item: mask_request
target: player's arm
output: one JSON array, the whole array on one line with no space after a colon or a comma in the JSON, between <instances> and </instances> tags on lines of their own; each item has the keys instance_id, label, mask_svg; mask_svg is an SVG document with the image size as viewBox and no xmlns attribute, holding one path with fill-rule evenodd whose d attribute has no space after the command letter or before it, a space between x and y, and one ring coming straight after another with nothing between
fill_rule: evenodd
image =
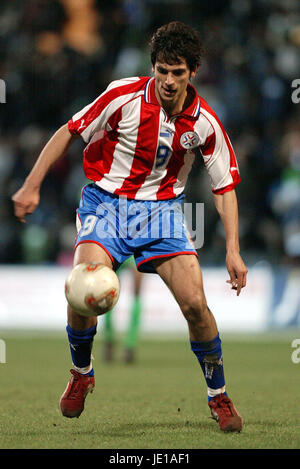
<instances>
[{"instance_id":1,"label":"player's arm","mask_svg":"<svg viewBox=\"0 0 300 469\"><path fill-rule=\"evenodd\" d=\"M226 239L226 266L231 279L226 282L231 283L233 289L237 289L237 295L239 295L242 288L246 286L247 269L240 255L238 220L238 205L235 189L220 194L214 194L215 205L222 221L224 227Z\"/></svg>"},{"instance_id":2,"label":"player's arm","mask_svg":"<svg viewBox=\"0 0 300 469\"><path fill-rule=\"evenodd\" d=\"M66 123L59 129L56 132L44 147L31 171L27 177L23 185L12 197L14 204L15 215L24 224L26 215L30 214L35 210L39 203L41 186L44 179L52 165L64 155L71 144L77 137L71 134Z\"/></svg>"}]
</instances>

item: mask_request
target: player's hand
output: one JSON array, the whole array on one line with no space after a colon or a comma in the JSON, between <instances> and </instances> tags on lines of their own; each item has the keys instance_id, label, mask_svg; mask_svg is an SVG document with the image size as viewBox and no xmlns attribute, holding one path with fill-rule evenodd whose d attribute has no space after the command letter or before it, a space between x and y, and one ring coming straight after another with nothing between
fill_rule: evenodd
<instances>
[{"instance_id":1,"label":"player's hand","mask_svg":"<svg viewBox=\"0 0 300 469\"><path fill-rule=\"evenodd\" d=\"M20 222L24 223L26 222L25 217L30 214L34 212L39 203L40 197L40 193L39 188L32 188L25 184L11 197L14 203L14 211L15 215L19 220Z\"/></svg>"},{"instance_id":2,"label":"player's hand","mask_svg":"<svg viewBox=\"0 0 300 469\"><path fill-rule=\"evenodd\" d=\"M226 258L226 266L230 276L230 280L225 281L231 285L232 289L237 290L237 296L239 296L241 292L242 288L246 287L247 278L247 274L248 270L243 261L239 253L237 252L231 252L227 253Z\"/></svg>"}]
</instances>

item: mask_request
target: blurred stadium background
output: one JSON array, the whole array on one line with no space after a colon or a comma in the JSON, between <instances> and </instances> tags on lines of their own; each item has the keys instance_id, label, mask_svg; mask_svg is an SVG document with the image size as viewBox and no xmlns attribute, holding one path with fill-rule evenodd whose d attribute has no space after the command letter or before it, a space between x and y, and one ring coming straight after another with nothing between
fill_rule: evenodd
<instances>
[{"instance_id":1,"label":"blurred stadium background","mask_svg":"<svg viewBox=\"0 0 300 469\"><path fill-rule=\"evenodd\" d=\"M64 278L71 265L75 228L75 213L82 185L86 183L81 164L82 142L75 144L65 158L52 168L43 185L40 205L24 226L14 218L11 196L21 185L48 138L76 112L100 94L113 78L151 74L148 43L152 30L171 20L178 19L189 23L201 32L207 54L193 84L218 114L229 134L239 162L242 182L236 189L239 201L241 250L249 269L248 287L238 299L226 286L227 273L224 269L224 236L213 203L208 178L199 157L192 173L186 193L188 201L205 202L205 242L199 252L209 304L223 330L248 332L300 326L300 104L292 100L293 80L300 78L300 3L296 0L115 0L0 0L0 77L6 84L6 101L0 107L0 328L56 328L64 330L65 318ZM185 326L176 306L160 280L150 274L143 283L144 309L142 325L144 331L180 332ZM119 329L124 328L131 289L131 279L124 275L120 302L117 309Z\"/></svg>"}]
</instances>

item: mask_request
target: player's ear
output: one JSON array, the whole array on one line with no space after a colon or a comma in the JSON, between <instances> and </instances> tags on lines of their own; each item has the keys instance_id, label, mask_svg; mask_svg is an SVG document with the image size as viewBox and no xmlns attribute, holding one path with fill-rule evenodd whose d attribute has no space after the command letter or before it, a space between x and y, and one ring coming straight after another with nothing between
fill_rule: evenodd
<instances>
[{"instance_id":1,"label":"player's ear","mask_svg":"<svg viewBox=\"0 0 300 469\"><path fill-rule=\"evenodd\" d=\"M197 65L193 71L191 71L190 76L190 78L194 78L198 70L198 66Z\"/></svg>"}]
</instances>

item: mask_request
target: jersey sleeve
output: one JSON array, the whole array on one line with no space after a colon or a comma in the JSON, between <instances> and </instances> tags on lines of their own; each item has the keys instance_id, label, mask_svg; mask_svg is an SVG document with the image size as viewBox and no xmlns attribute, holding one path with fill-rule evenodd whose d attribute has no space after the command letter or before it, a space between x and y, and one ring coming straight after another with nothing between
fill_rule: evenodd
<instances>
[{"instance_id":1,"label":"jersey sleeve","mask_svg":"<svg viewBox=\"0 0 300 469\"><path fill-rule=\"evenodd\" d=\"M206 129L206 134L204 143L200 147L200 149L203 157L204 163L209 175L211 184L212 192L216 194L220 194L233 190L241 180L238 164L231 142L222 124L214 112L210 108L206 107L201 112L204 126Z\"/></svg>"},{"instance_id":2,"label":"jersey sleeve","mask_svg":"<svg viewBox=\"0 0 300 469\"><path fill-rule=\"evenodd\" d=\"M108 123L111 127L111 122L113 122L113 117L116 112L129 98L132 86L139 80L138 77L127 79L113 81L104 92L91 103L86 106L80 111L75 114L68 122L68 128L71 134L80 135L87 144L96 132L106 129Z\"/></svg>"}]
</instances>

